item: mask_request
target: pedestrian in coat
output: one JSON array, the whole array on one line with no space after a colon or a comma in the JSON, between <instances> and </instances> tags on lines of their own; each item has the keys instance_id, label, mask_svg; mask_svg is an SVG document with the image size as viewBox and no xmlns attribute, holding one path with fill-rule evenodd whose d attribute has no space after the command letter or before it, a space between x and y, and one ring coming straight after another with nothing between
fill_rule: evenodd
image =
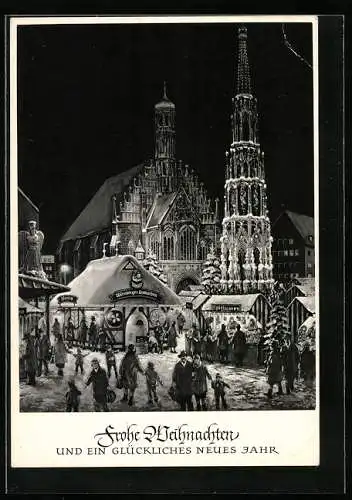
<instances>
[{"instance_id":1,"label":"pedestrian in coat","mask_svg":"<svg viewBox=\"0 0 352 500\"><path fill-rule=\"evenodd\" d=\"M283 375L282 370L282 361L279 350L277 342L274 341L270 349L267 364L267 377L268 375L267 381L269 385L269 389L267 395L270 398L272 398L273 392L273 388L276 384L278 387L278 394L283 394L282 385L282 379Z\"/></svg>"},{"instance_id":2,"label":"pedestrian in coat","mask_svg":"<svg viewBox=\"0 0 352 500\"><path fill-rule=\"evenodd\" d=\"M113 350L111 345L108 345L107 349L105 353L107 367L108 373L108 378L110 379L111 374L112 370L114 370L116 381L117 383L118 379L118 375L116 361L115 354Z\"/></svg>"},{"instance_id":3,"label":"pedestrian in coat","mask_svg":"<svg viewBox=\"0 0 352 500\"><path fill-rule=\"evenodd\" d=\"M104 328L100 328L99 330L98 337L98 344L100 351L104 351L106 346L107 340L107 334Z\"/></svg>"},{"instance_id":4,"label":"pedestrian in coat","mask_svg":"<svg viewBox=\"0 0 352 500\"><path fill-rule=\"evenodd\" d=\"M218 411L220 408L220 400L223 409L227 409L228 407L226 399L225 388L231 388L228 384L224 382L220 374L216 373L215 381L212 384L213 390L214 388L214 393L216 408Z\"/></svg>"},{"instance_id":5,"label":"pedestrian in coat","mask_svg":"<svg viewBox=\"0 0 352 500\"><path fill-rule=\"evenodd\" d=\"M168 331L168 345L170 349L170 352L175 353L176 353L177 341L177 336L176 323L177 322L173 321Z\"/></svg>"},{"instance_id":6,"label":"pedestrian in coat","mask_svg":"<svg viewBox=\"0 0 352 500\"><path fill-rule=\"evenodd\" d=\"M79 339L78 337L79 342L83 345L84 348L86 341L87 343L88 327L85 318L82 318L79 329Z\"/></svg>"},{"instance_id":7,"label":"pedestrian in coat","mask_svg":"<svg viewBox=\"0 0 352 500\"><path fill-rule=\"evenodd\" d=\"M286 381L286 390L287 394L294 390L294 382L298 377L299 356L299 352L297 347L293 340L291 339L288 345L283 347L282 352L282 356L284 372L285 377Z\"/></svg>"},{"instance_id":8,"label":"pedestrian in coat","mask_svg":"<svg viewBox=\"0 0 352 500\"><path fill-rule=\"evenodd\" d=\"M191 356L193 353L192 348L193 350L193 341L192 343L193 336L193 329L197 327L196 326L194 323L190 329L185 331L185 351L188 356Z\"/></svg>"},{"instance_id":9,"label":"pedestrian in coat","mask_svg":"<svg viewBox=\"0 0 352 500\"><path fill-rule=\"evenodd\" d=\"M68 343L68 347L72 347L75 339L75 327L72 320L70 318L69 320L66 329L66 339Z\"/></svg>"},{"instance_id":10,"label":"pedestrian in coat","mask_svg":"<svg viewBox=\"0 0 352 500\"><path fill-rule=\"evenodd\" d=\"M206 341L206 350L207 360L211 363L212 363L216 360L217 346L218 339L216 334L209 325L208 329Z\"/></svg>"},{"instance_id":11,"label":"pedestrian in coat","mask_svg":"<svg viewBox=\"0 0 352 500\"><path fill-rule=\"evenodd\" d=\"M59 335L57 342L54 345L53 352L54 350L54 357L55 363L58 369L58 376L62 377L64 373L63 372L64 367L67 360L67 353L71 352L67 348L63 340L62 335Z\"/></svg>"},{"instance_id":12,"label":"pedestrian in coat","mask_svg":"<svg viewBox=\"0 0 352 500\"><path fill-rule=\"evenodd\" d=\"M306 343L303 348L300 361L301 375L304 380L307 387L311 387L315 376L315 356L314 352L310 348L309 343Z\"/></svg>"},{"instance_id":13,"label":"pedestrian in coat","mask_svg":"<svg viewBox=\"0 0 352 500\"><path fill-rule=\"evenodd\" d=\"M225 325L223 324L222 323L221 328L221 329L218 335L218 351L219 359L221 363L226 363L228 359L228 337Z\"/></svg>"},{"instance_id":14,"label":"pedestrian in coat","mask_svg":"<svg viewBox=\"0 0 352 500\"><path fill-rule=\"evenodd\" d=\"M89 341L90 346L92 350L95 350L97 345L98 339L98 330L94 315L92 316L88 331Z\"/></svg>"},{"instance_id":15,"label":"pedestrian in coat","mask_svg":"<svg viewBox=\"0 0 352 500\"><path fill-rule=\"evenodd\" d=\"M187 360L187 355L185 351L182 351L179 356L180 360L176 364L173 371L172 379L173 387L175 388L176 396L176 400L179 402L181 411L193 411L192 392L193 394L192 379L193 367L191 363Z\"/></svg>"},{"instance_id":16,"label":"pedestrian in coat","mask_svg":"<svg viewBox=\"0 0 352 500\"><path fill-rule=\"evenodd\" d=\"M157 384L163 385L163 383L159 375L156 371L154 367L154 363L150 361L149 360L145 373L147 386L148 398L148 404L153 404L153 398L155 402L158 402L158 398L156 390Z\"/></svg>"},{"instance_id":17,"label":"pedestrian in coat","mask_svg":"<svg viewBox=\"0 0 352 500\"><path fill-rule=\"evenodd\" d=\"M193 369L193 392L195 396L197 410L207 410L207 400L206 402L208 388L207 384L207 380L211 380L209 381L212 382L212 378L206 366L202 363L201 358L198 353L194 356Z\"/></svg>"},{"instance_id":18,"label":"pedestrian in coat","mask_svg":"<svg viewBox=\"0 0 352 500\"><path fill-rule=\"evenodd\" d=\"M157 342L157 352L161 354L163 353L164 333L163 327L161 326L159 321L158 320L154 329L154 335Z\"/></svg>"},{"instance_id":19,"label":"pedestrian in coat","mask_svg":"<svg viewBox=\"0 0 352 500\"><path fill-rule=\"evenodd\" d=\"M44 313L41 313L40 318L38 322L37 329L37 333L41 334L42 333L47 333L47 325Z\"/></svg>"},{"instance_id":20,"label":"pedestrian in coat","mask_svg":"<svg viewBox=\"0 0 352 500\"><path fill-rule=\"evenodd\" d=\"M77 412L79 411L79 407L81 391L77 388L73 379L72 379L68 381L68 390L65 395L66 403L66 412Z\"/></svg>"},{"instance_id":21,"label":"pedestrian in coat","mask_svg":"<svg viewBox=\"0 0 352 500\"><path fill-rule=\"evenodd\" d=\"M27 377L27 385L36 385L36 379L35 379L37 371L38 364L37 359L37 350L35 344L34 335L30 334L26 336L26 347L24 359L25 359L25 369Z\"/></svg>"},{"instance_id":22,"label":"pedestrian in coat","mask_svg":"<svg viewBox=\"0 0 352 500\"><path fill-rule=\"evenodd\" d=\"M261 333L259 341L257 347L257 364L260 366L264 366L265 364L265 338L263 333Z\"/></svg>"},{"instance_id":23,"label":"pedestrian in coat","mask_svg":"<svg viewBox=\"0 0 352 500\"><path fill-rule=\"evenodd\" d=\"M91 364L92 370L86 383L87 388L91 383L93 387L94 408L97 413L103 411L105 412L109 411L107 403L108 378L105 370L101 367L99 362L97 358L93 358Z\"/></svg>"},{"instance_id":24,"label":"pedestrian in coat","mask_svg":"<svg viewBox=\"0 0 352 500\"><path fill-rule=\"evenodd\" d=\"M200 330L195 326L193 329L192 343L193 345L192 351L194 356L197 355L200 357L201 357L201 351L202 353L201 344L201 340L202 342Z\"/></svg>"},{"instance_id":25,"label":"pedestrian in coat","mask_svg":"<svg viewBox=\"0 0 352 500\"><path fill-rule=\"evenodd\" d=\"M44 364L44 375L48 375L49 372L48 363L50 359L50 349L51 347L49 339L46 333L47 332L42 332L39 339L38 344L38 376L41 376L42 372L42 368Z\"/></svg>"},{"instance_id":26,"label":"pedestrian in coat","mask_svg":"<svg viewBox=\"0 0 352 500\"><path fill-rule=\"evenodd\" d=\"M56 341L58 337L61 333L61 327L59 322L57 318L55 318L52 327L52 333L55 340Z\"/></svg>"},{"instance_id":27,"label":"pedestrian in coat","mask_svg":"<svg viewBox=\"0 0 352 500\"><path fill-rule=\"evenodd\" d=\"M245 333L242 331L240 325L237 325L237 328L235 333L233 337L233 346L234 352L235 362L237 366L242 367L243 365L243 360L246 353L247 346Z\"/></svg>"},{"instance_id":28,"label":"pedestrian in coat","mask_svg":"<svg viewBox=\"0 0 352 500\"><path fill-rule=\"evenodd\" d=\"M135 347L132 343L128 347L127 351L120 364L119 373L124 393L123 397L121 401L128 401L128 405L132 407L134 400L134 394L137 387L137 378L138 372L144 375L144 371L137 356Z\"/></svg>"}]
</instances>

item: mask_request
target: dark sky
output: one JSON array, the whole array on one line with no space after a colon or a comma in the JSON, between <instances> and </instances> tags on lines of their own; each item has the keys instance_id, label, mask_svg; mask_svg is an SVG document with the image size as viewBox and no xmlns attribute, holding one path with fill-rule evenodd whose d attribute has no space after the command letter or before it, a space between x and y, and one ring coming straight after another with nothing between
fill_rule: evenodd
<instances>
[{"instance_id":1,"label":"dark sky","mask_svg":"<svg viewBox=\"0 0 352 500\"><path fill-rule=\"evenodd\" d=\"M59 239L107 177L123 171L153 156L153 106L161 98L163 80L167 80L169 98L176 104L177 156L195 169L208 188L209 194L223 198L224 172L224 154L229 145L231 136L230 117L237 57L237 24L168 24L164 25L35 26L19 28L18 50L19 134L19 185L40 209L41 228L46 236L43 252L54 252ZM248 24L248 47L253 89L258 99L260 143L265 153L270 216L273 220L284 206L294 211L313 215L313 95L312 70L291 53L284 43L280 24ZM286 29L289 39L299 53L312 63L311 24L288 24Z\"/></svg>"}]
</instances>

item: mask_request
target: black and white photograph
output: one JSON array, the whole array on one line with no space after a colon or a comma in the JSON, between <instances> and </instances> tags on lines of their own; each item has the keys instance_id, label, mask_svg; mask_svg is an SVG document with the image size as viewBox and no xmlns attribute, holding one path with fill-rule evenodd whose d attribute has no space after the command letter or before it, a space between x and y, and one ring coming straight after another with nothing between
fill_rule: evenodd
<instances>
[{"instance_id":1,"label":"black and white photograph","mask_svg":"<svg viewBox=\"0 0 352 500\"><path fill-rule=\"evenodd\" d=\"M236 22L230 22L70 24L19 25L17 37L17 171L18 303L18 357L19 409L20 413L101 412L195 412L315 410L317 406L318 304L316 229L317 205L314 136L313 29L311 22Z\"/></svg>"}]
</instances>

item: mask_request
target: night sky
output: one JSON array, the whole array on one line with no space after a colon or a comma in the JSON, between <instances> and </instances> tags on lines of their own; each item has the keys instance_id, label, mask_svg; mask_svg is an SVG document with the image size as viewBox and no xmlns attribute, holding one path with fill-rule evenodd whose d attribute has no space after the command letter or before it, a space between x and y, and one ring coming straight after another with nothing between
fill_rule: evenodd
<instances>
[{"instance_id":1,"label":"night sky","mask_svg":"<svg viewBox=\"0 0 352 500\"><path fill-rule=\"evenodd\" d=\"M224 24L135 25L37 26L19 28L18 49L18 77L19 185L40 209L40 226L46 237L43 253L54 252L60 238L107 177L117 174L153 156L154 142L153 106L162 96L163 81L167 80L168 96L176 104L177 157L193 167L207 186L209 194L223 199L224 171L224 155L231 138L230 117L237 58L237 24ZM270 216L273 222L283 207L313 216L313 93L312 70L291 53L284 43L281 28L279 24L248 24L248 48L253 90L258 99L260 143L265 154ZM286 29L289 40L299 53L312 63L311 24L287 24Z\"/></svg>"}]
</instances>

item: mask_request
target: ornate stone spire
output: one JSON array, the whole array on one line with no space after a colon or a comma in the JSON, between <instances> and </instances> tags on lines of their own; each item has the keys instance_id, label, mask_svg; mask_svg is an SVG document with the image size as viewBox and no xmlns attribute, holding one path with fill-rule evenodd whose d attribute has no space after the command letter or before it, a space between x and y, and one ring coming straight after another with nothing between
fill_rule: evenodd
<instances>
[{"instance_id":1,"label":"ornate stone spire","mask_svg":"<svg viewBox=\"0 0 352 500\"><path fill-rule=\"evenodd\" d=\"M247 30L245 26L241 26L238 30L238 53L237 76L237 94L251 94L251 87L249 66L247 48Z\"/></svg>"}]
</instances>

